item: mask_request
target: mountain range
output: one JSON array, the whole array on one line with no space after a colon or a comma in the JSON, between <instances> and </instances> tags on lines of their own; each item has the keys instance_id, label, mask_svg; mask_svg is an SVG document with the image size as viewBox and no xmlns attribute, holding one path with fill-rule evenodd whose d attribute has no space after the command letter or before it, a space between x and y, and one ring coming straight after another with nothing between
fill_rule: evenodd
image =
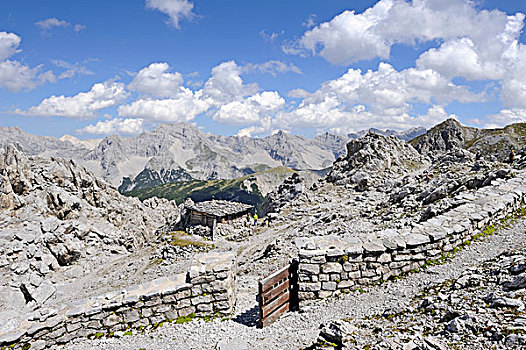
<instances>
[{"instance_id":1,"label":"mountain range","mask_svg":"<svg viewBox=\"0 0 526 350\"><path fill-rule=\"evenodd\" d=\"M100 140L80 140L68 134L59 139L28 134L16 127L0 128L0 144L15 144L17 148L31 155L60 157L73 159L123 192L179 181L229 179L240 177L280 166L303 170L312 169L317 170L330 167L336 158L345 153L345 146L349 140L363 136L367 131L345 135L325 133L311 139L281 131L263 138L255 138L232 136L222 136L206 133L191 124L176 123L172 124L162 124L152 131L143 133L134 137L124 137L113 135ZM394 135L406 141L425 132L425 128L415 128L401 132L371 129L371 131L385 135Z\"/></svg>"}]
</instances>

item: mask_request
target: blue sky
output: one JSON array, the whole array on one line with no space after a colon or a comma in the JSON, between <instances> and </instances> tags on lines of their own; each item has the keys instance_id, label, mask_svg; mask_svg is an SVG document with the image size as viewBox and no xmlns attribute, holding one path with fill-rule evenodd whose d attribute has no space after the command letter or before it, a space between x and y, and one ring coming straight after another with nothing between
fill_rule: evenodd
<instances>
[{"instance_id":1,"label":"blue sky","mask_svg":"<svg viewBox=\"0 0 526 350\"><path fill-rule=\"evenodd\" d=\"M465 124L483 127L495 127L526 120L526 53L524 23L525 3L520 1L413 0L348 1L341 0L311 1L233 0L225 2L211 0L33 1L0 1L0 126L18 126L30 133L54 136L70 134L83 138L101 137L114 133L129 135L152 129L160 123L181 121L195 124L204 130L218 134L264 136L281 129L310 136L325 131L344 133L370 127L402 129L422 125L428 127L453 115Z\"/></svg>"}]
</instances>

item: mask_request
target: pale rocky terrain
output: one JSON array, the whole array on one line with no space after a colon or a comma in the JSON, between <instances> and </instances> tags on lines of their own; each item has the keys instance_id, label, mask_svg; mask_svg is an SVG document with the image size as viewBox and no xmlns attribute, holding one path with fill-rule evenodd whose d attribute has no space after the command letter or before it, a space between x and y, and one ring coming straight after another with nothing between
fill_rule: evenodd
<instances>
[{"instance_id":1,"label":"pale rocky terrain","mask_svg":"<svg viewBox=\"0 0 526 350\"><path fill-rule=\"evenodd\" d=\"M153 199L142 203L136 199L121 196L116 190L71 160L28 156L10 145L7 149L0 149L0 252L0 313L27 313L36 310L52 312L54 305L59 305L87 294L99 293L116 287L119 283L128 283L129 273L134 265L143 269L148 263L148 257L145 263L140 251L157 238L160 232L166 231L177 220L178 210L174 204L165 200Z\"/></svg>"},{"instance_id":2,"label":"pale rocky terrain","mask_svg":"<svg viewBox=\"0 0 526 350\"><path fill-rule=\"evenodd\" d=\"M115 189L73 161L29 156L11 146L3 150L0 189L2 207L0 236L3 261L0 265L6 312L35 313L44 318L53 314L54 306L78 297L103 293L131 284L185 271L190 260L200 251L235 252L237 256L237 306L231 317L212 319L197 318L188 323L168 324L155 330L150 326L132 336L74 341L61 347L65 349L125 348L165 349L277 349L321 348L332 345L349 348L390 349L507 348L523 344L524 272L526 241L526 227L522 220L497 230L496 234L473 242L439 265L373 286L363 286L348 294L343 293L323 300L303 301L300 312L287 314L268 328L255 329L257 317L257 281L298 257L300 247L311 238L369 241L376 238L379 231L412 229L440 215L445 215L477 198L480 192L491 191L513 179L523 180L526 151L518 150L511 164L502 154L476 154L466 149L463 127L449 120L442 130L419 138L417 148L395 137L369 133L346 144L347 152L336 159L330 174L312 184L296 173L270 194L263 208L268 215L257 223L253 235L237 239L219 238L213 241L173 232L180 211L172 201L153 199L142 202L121 196Z\"/></svg>"}]
</instances>

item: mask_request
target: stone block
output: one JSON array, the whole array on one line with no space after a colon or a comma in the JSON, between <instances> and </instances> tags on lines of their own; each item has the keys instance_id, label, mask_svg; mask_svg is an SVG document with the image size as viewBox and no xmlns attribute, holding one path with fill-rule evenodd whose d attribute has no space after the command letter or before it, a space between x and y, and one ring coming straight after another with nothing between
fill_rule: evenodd
<instances>
[{"instance_id":1,"label":"stone block","mask_svg":"<svg viewBox=\"0 0 526 350\"><path fill-rule=\"evenodd\" d=\"M329 281L329 279L330 279L328 274L320 274L319 277L319 281L323 282L325 281Z\"/></svg>"},{"instance_id":2,"label":"stone block","mask_svg":"<svg viewBox=\"0 0 526 350\"><path fill-rule=\"evenodd\" d=\"M190 297L192 293L191 289L187 289L177 292L176 297L179 301L181 299Z\"/></svg>"},{"instance_id":3,"label":"stone block","mask_svg":"<svg viewBox=\"0 0 526 350\"><path fill-rule=\"evenodd\" d=\"M410 260L415 261L425 260L426 258L424 254L420 253L418 254L416 254L412 255L412 259Z\"/></svg>"},{"instance_id":4,"label":"stone block","mask_svg":"<svg viewBox=\"0 0 526 350\"><path fill-rule=\"evenodd\" d=\"M319 274L320 272L320 268L318 264L314 264L300 263L299 266L298 270L300 274L310 274L308 275L315 274Z\"/></svg>"},{"instance_id":5,"label":"stone block","mask_svg":"<svg viewBox=\"0 0 526 350\"><path fill-rule=\"evenodd\" d=\"M150 317L153 313L151 309L152 308L142 308L141 311L142 317L146 317L146 318Z\"/></svg>"},{"instance_id":6,"label":"stone block","mask_svg":"<svg viewBox=\"0 0 526 350\"><path fill-rule=\"evenodd\" d=\"M362 262L363 260L363 255L361 254L349 254L348 252L347 257L347 262L353 263L354 262Z\"/></svg>"},{"instance_id":7,"label":"stone block","mask_svg":"<svg viewBox=\"0 0 526 350\"><path fill-rule=\"evenodd\" d=\"M156 306L152 307L152 309L153 313L157 314L164 313L172 309L172 306L169 304L163 304Z\"/></svg>"},{"instance_id":8,"label":"stone block","mask_svg":"<svg viewBox=\"0 0 526 350\"><path fill-rule=\"evenodd\" d=\"M321 269L323 273L339 273L343 271L343 268L341 264L336 262L328 262L330 263L326 263L321 266Z\"/></svg>"},{"instance_id":9,"label":"stone block","mask_svg":"<svg viewBox=\"0 0 526 350\"><path fill-rule=\"evenodd\" d=\"M177 319L178 318L178 314L177 310L173 309L169 309L165 314L166 319L171 320Z\"/></svg>"},{"instance_id":10,"label":"stone block","mask_svg":"<svg viewBox=\"0 0 526 350\"><path fill-rule=\"evenodd\" d=\"M311 275L305 274L304 273L300 273L298 276L299 282L309 282L313 279L311 279Z\"/></svg>"},{"instance_id":11,"label":"stone block","mask_svg":"<svg viewBox=\"0 0 526 350\"><path fill-rule=\"evenodd\" d=\"M197 285L198 286L193 286L191 289L191 295L194 296L198 296L203 294L203 292L201 286Z\"/></svg>"},{"instance_id":12,"label":"stone block","mask_svg":"<svg viewBox=\"0 0 526 350\"><path fill-rule=\"evenodd\" d=\"M313 292L321 290L321 283L319 282L315 282L317 283L299 283L299 291L306 292Z\"/></svg>"},{"instance_id":13,"label":"stone block","mask_svg":"<svg viewBox=\"0 0 526 350\"><path fill-rule=\"evenodd\" d=\"M392 259L396 262L403 261L410 261L412 259L412 255L410 254L398 254Z\"/></svg>"},{"instance_id":14,"label":"stone block","mask_svg":"<svg viewBox=\"0 0 526 350\"><path fill-rule=\"evenodd\" d=\"M83 313L85 314L83 315L90 316L102 312L102 307L100 306L94 306L92 307L91 307Z\"/></svg>"},{"instance_id":15,"label":"stone block","mask_svg":"<svg viewBox=\"0 0 526 350\"><path fill-rule=\"evenodd\" d=\"M433 250L429 250L426 252L426 256L429 257L433 257L433 258L438 256L441 255L442 251L439 249L431 249Z\"/></svg>"},{"instance_id":16,"label":"stone block","mask_svg":"<svg viewBox=\"0 0 526 350\"><path fill-rule=\"evenodd\" d=\"M332 291L324 290L318 292L318 298L323 299L331 296L333 293Z\"/></svg>"},{"instance_id":17,"label":"stone block","mask_svg":"<svg viewBox=\"0 0 526 350\"><path fill-rule=\"evenodd\" d=\"M356 243L346 247L345 252L348 256L358 256L362 254L364 250L363 245L360 243Z\"/></svg>"},{"instance_id":18,"label":"stone block","mask_svg":"<svg viewBox=\"0 0 526 350\"><path fill-rule=\"evenodd\" d=\"M193 305L197 305L205 303L211 303L213 300L213 296L210 294L206 294L208 295L202 295L195 297L191 299L191 304Z\"/></svg>"},{"instance_id":19,"label":"stone block","mask_svg":"<svg viewBox=\"0 0 526 350\"><path fill-rule=\"evenodd\" d=\"M347 262L345 262L342 266L344 271L348 272L353 271L355 271L359 270L359 265L355 263Z\"/></svg>"},{"instance_id":20,"label":"stone block","mask_svg":"<svg viewBox=\"0 0 526 350\"><path fill-rule=\"evenodd\" d=\"M428 231L429 236L434 243L443 239L447 236L447 232L444 230L443 230L436 229L429 232Z\"/></svg>"},{"instance_id":21,"label":"stone block","mask_svg":"<svg viewBox=\"0 0 526 350\"><path fill-rule=\"evenodd\" d=\"M391 255L388 253L384 253L378 257L377 261L381 263L386 263L391 261Z\"/></svg>"},{"instance_id":22,"label":"stone block","mask_svg":"<svg viewBox=\"0 0 526 350\"><path fill-rule=\"evenodd\" d=\"M337 288L338 289L346 289L351 287L355 285L355 282L351 280L346 280L338 283Z\"/></svg>"},{"instance_id":23,"label":"stone block","mask_svg":"<svg viewBox=\"0 0 526 350\"><path fill-rule=\"evenodd\" d=\"M363 244L363 251L369 254L380 254L386 251L386 247L379 241L377 242L368 242Z\"/></svg>"},{"instance_id":24,"label":"stone block","mask_svg":"<svg viewBox=\"0 0 526 350\"><path fill-rule=\"evenodd\" d=\"M121 322L121 318L115 314L111 314L108 316L102 321L104 326L109 327L110 327Z\"/></svg>"},{"instance_id":25,"label":"stone block","mask_svg":"<svg viewBox=\"0 0 526 350\"><path fill-rule=\"evenodd\" d=\"M300 291L299 293L298 291L298 298L301 300L313 300L317 298L316 294L312 292L304 292Z\"/></svg>"},{"instance_id":26,"label":"stone block","mask_svg":"<svg viewBox=\"0 0 526 350\"><path fill-rule=\"evenodd\" d=\"M316 257L318 258L323 257L323 260L325 260L325 251L323 250L307 250L301 249L299 252L299 257L300 263L304 261L309 261L313 258Z\"/></svg>"},{"instance_id":27,"label":"stone block","mask_svg":"<svg viewBox=\"0 0 526 350\"><path fill-rule=\"evenodd\" d=\"M366 262L376 262L377 260L377 255L369 254L365 254L363 258L363 261Z\"/></svg>"},{"instance_id":28,"label":"stone block","mask_svg":"<svg viewBox=\"0 0 526 350\"><path fill-rule=\"evenodd\" d=\"M231 308L232 306L230 302L226 301L223 301L219 302L215 302L213 305L213 309L216 310L227 310Z\"/></svg>"},{"instance_id":29,"label":"stone block","mask_svg":"<svg viewBox=\"0 0 526 350\"><path fill-rule=\"evenodd\" d=\"M430 239L429 236L421 234L414 233L406 236L405 239L406 243L409 248L416 247L425 244L430 243Z\"/></svg>"},{"instance_id":30,"label":"stone block","mask_svg":"<svg viewBox=\"0 0 526 350\"><path fill-rule=\"evenodd\" d=\"M227 293L217 293L213 294L214 301L221 301L228 300L229 296L229 294Z\"/></svg>"},{"instance_id":31,"label":"stone block","mask_svg":"<svg viewBox=\"0 0 526 350\"><path fill-rule=\"evenodd\" d=\"M81 328L82 326L82 324L80 323L67 323L66 325L66 329L68 333L71 333Z\"/></svg>"},{"instance_id":32,"label":"stone block","mask_svg":"<svg viewBox=\"0 0 526 350\"><path fill-rule=\"evenodd\" d=\"M338 281L342 279L342 278L341 274L335 273L331 273L330 276L330 281Z\"/></svg>"},{"instance_id":33,"label":"stone block","mask_svg":"<svg viewBox=\"0 0 526 350\"><path fill-rule=\"evenodd\" d=\"M365 278L369 278L373 277L377 275L376 271L372 269L367 269L363 271L362 272L362 277Z\"/></svg>"},{"instance_id":34,"label":"stone block","mask_svg":"<svg viewBox=\"0 0 526 350\"><path fill-rule=\"evenodd\" d=\"M191 306L191 299L184 299L182 300L181 300L174 306L178 309L179 309Z\"/></svg>"},{"instance_id":35,"label":"stone block","mask_svg":"<svg viewBox=\"0 0 526 350\"><path fill-rule=\"evenodd\" d=\"M177 300L177 298L175 294L170 294L172 295L166 295L162 297L164 303L175 303Z\"/></svg>"},{"instance_id":36,"label":"stone block","mask_svg":"<svg viewBox=\"0 0 526 350\"><path fill-rule=\"evenodd\" d=\"M194 306L189 306L191 307L188 307L181 309L178 310L178 315L182 317L187 316L193 313L195 313L196 309Z\"/></svg>"},{"instance_id":37,"label":"stone block","mask_svg":"<svg viewBox=\"0 0 526 350\"><path fill-rule=\"evenodd\" d=\"M144 301L144 306L150 307L158 305L162 303L162 300L160 296L156 296Z\"/></svg>"},{"instance_id":38,"label":"stone block","mask_svg":"<svg viewBox=\"0 0 526 350\"><path fill-rule=\"evenodd\" d=\"M101 328L101 324L100 321L96 320L93 320L85 323L85 327L92 329L97 329Z\"/></svg>"},{"instance_id":39,"label":"stone block","mask_svg":"<svg viewBox=\"0 0 526 350\"><path fill-rule=\"evenodd\" d=\"M328 282L322 282L322 290L327 290L332 291L336 290L337 286L337 283L332 281Z\"/></svg>"},{"instance_id":40,"label":"stone block","mask_svg":"<svg viewBox=\"0 0 526 350\"><path fill-rule=\"evenodd\" d=\"M159 315L153 316L152 315L149 319L150 324L153 325L160 324L158 323L162 322L166 321L166 316L163 314Z\"/></svg>"},{"instance_id":41,"label":"stone block","mask_svg":"<svg viewBox=\"0 0 526 350\"><path fill-rule=\"evenodd\" d=\"M202 275L191 279L191 283L192 285L209 283L210 282L216 279L215 278L214 276L204 275Z\"/></svg>"},{"instance_id":42,"label":"stone block","mask_svg":"<svg viewBox=\"0 0 526 350\"><path fill-rule=\"evenodd\" d=\"M133 309L131 309L123 314L123 319L125 323L130 323L138 321L140 318L139 312L137 310Z\"/></svg>"},{"instance_id":43,"label":"stone block","mask_svg":"<svg viewBox=\"0 0 526 350\"><path fill-rule=\"evenodd\" d=\"M357 270L359 271L355 271L349 272L347 273L348 277L349 280L353 280L360 279L361 277L361 271Z\"/></svg>"},{"instance_id":44,"label":"stone block","mask_svg":"<svg viewBox=\"0 0 526 350\"><path fill-rule=\"evenodd\" d=\"M336 258L336 259L344 255L345 253L342 249L338 248L329 248L326 253L326 257L331 258Z\"/></svg>"},{"instance_id":45,"label":"stone block","mask_svg":"<svg viewBox=\"0 0 526 350\"><path fill-rule=\"evenodd\" d=\"M219 292L225 290L227 287L227 281L214 281L207 284L202 285L202 289L204 293L210 293Z\"/></svg>"},{"instance_id":46,"label":"stone block","mask_svg":"<svg viewBox=\"0 0 526 350\"><path fill-rule=\"evenodd\" d=\"M90 319L95 320L101 320L110 315L110 312L103 312L105 311L98 313L90 316Z\"/></svg>"},{"instance_id":47,"label":"stone block","mask_svg":"<svg viewBox=\"0 0 526 350\"><path fill-rule=\"evenodd\" d=\"M376 270L376 275L381 276L383 276L383 274L389 271L390 271L390 270L389 266L385 265L384 266L378 267Z\"/></svg>"}]
</instances>

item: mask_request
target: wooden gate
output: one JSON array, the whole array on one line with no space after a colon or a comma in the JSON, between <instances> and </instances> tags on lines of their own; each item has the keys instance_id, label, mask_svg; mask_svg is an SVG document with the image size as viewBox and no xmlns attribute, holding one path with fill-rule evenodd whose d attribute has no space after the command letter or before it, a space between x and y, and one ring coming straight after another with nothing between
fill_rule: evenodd
<instances>
[{"instance_id":1,"label":"wooden gate","mask_svg":"<svg viewBox=\"0 0 526 350\"><path fill-rule=\"evenodd\" d=\"M258 295L259 307L259 319L258 326L261 328L270 324L277 320L282 314L289 310L294 311L299 309L298 288L298 261L294 260L290 265L276 272L259 282L259 291Z\"/></svg>"}]
</instances>

